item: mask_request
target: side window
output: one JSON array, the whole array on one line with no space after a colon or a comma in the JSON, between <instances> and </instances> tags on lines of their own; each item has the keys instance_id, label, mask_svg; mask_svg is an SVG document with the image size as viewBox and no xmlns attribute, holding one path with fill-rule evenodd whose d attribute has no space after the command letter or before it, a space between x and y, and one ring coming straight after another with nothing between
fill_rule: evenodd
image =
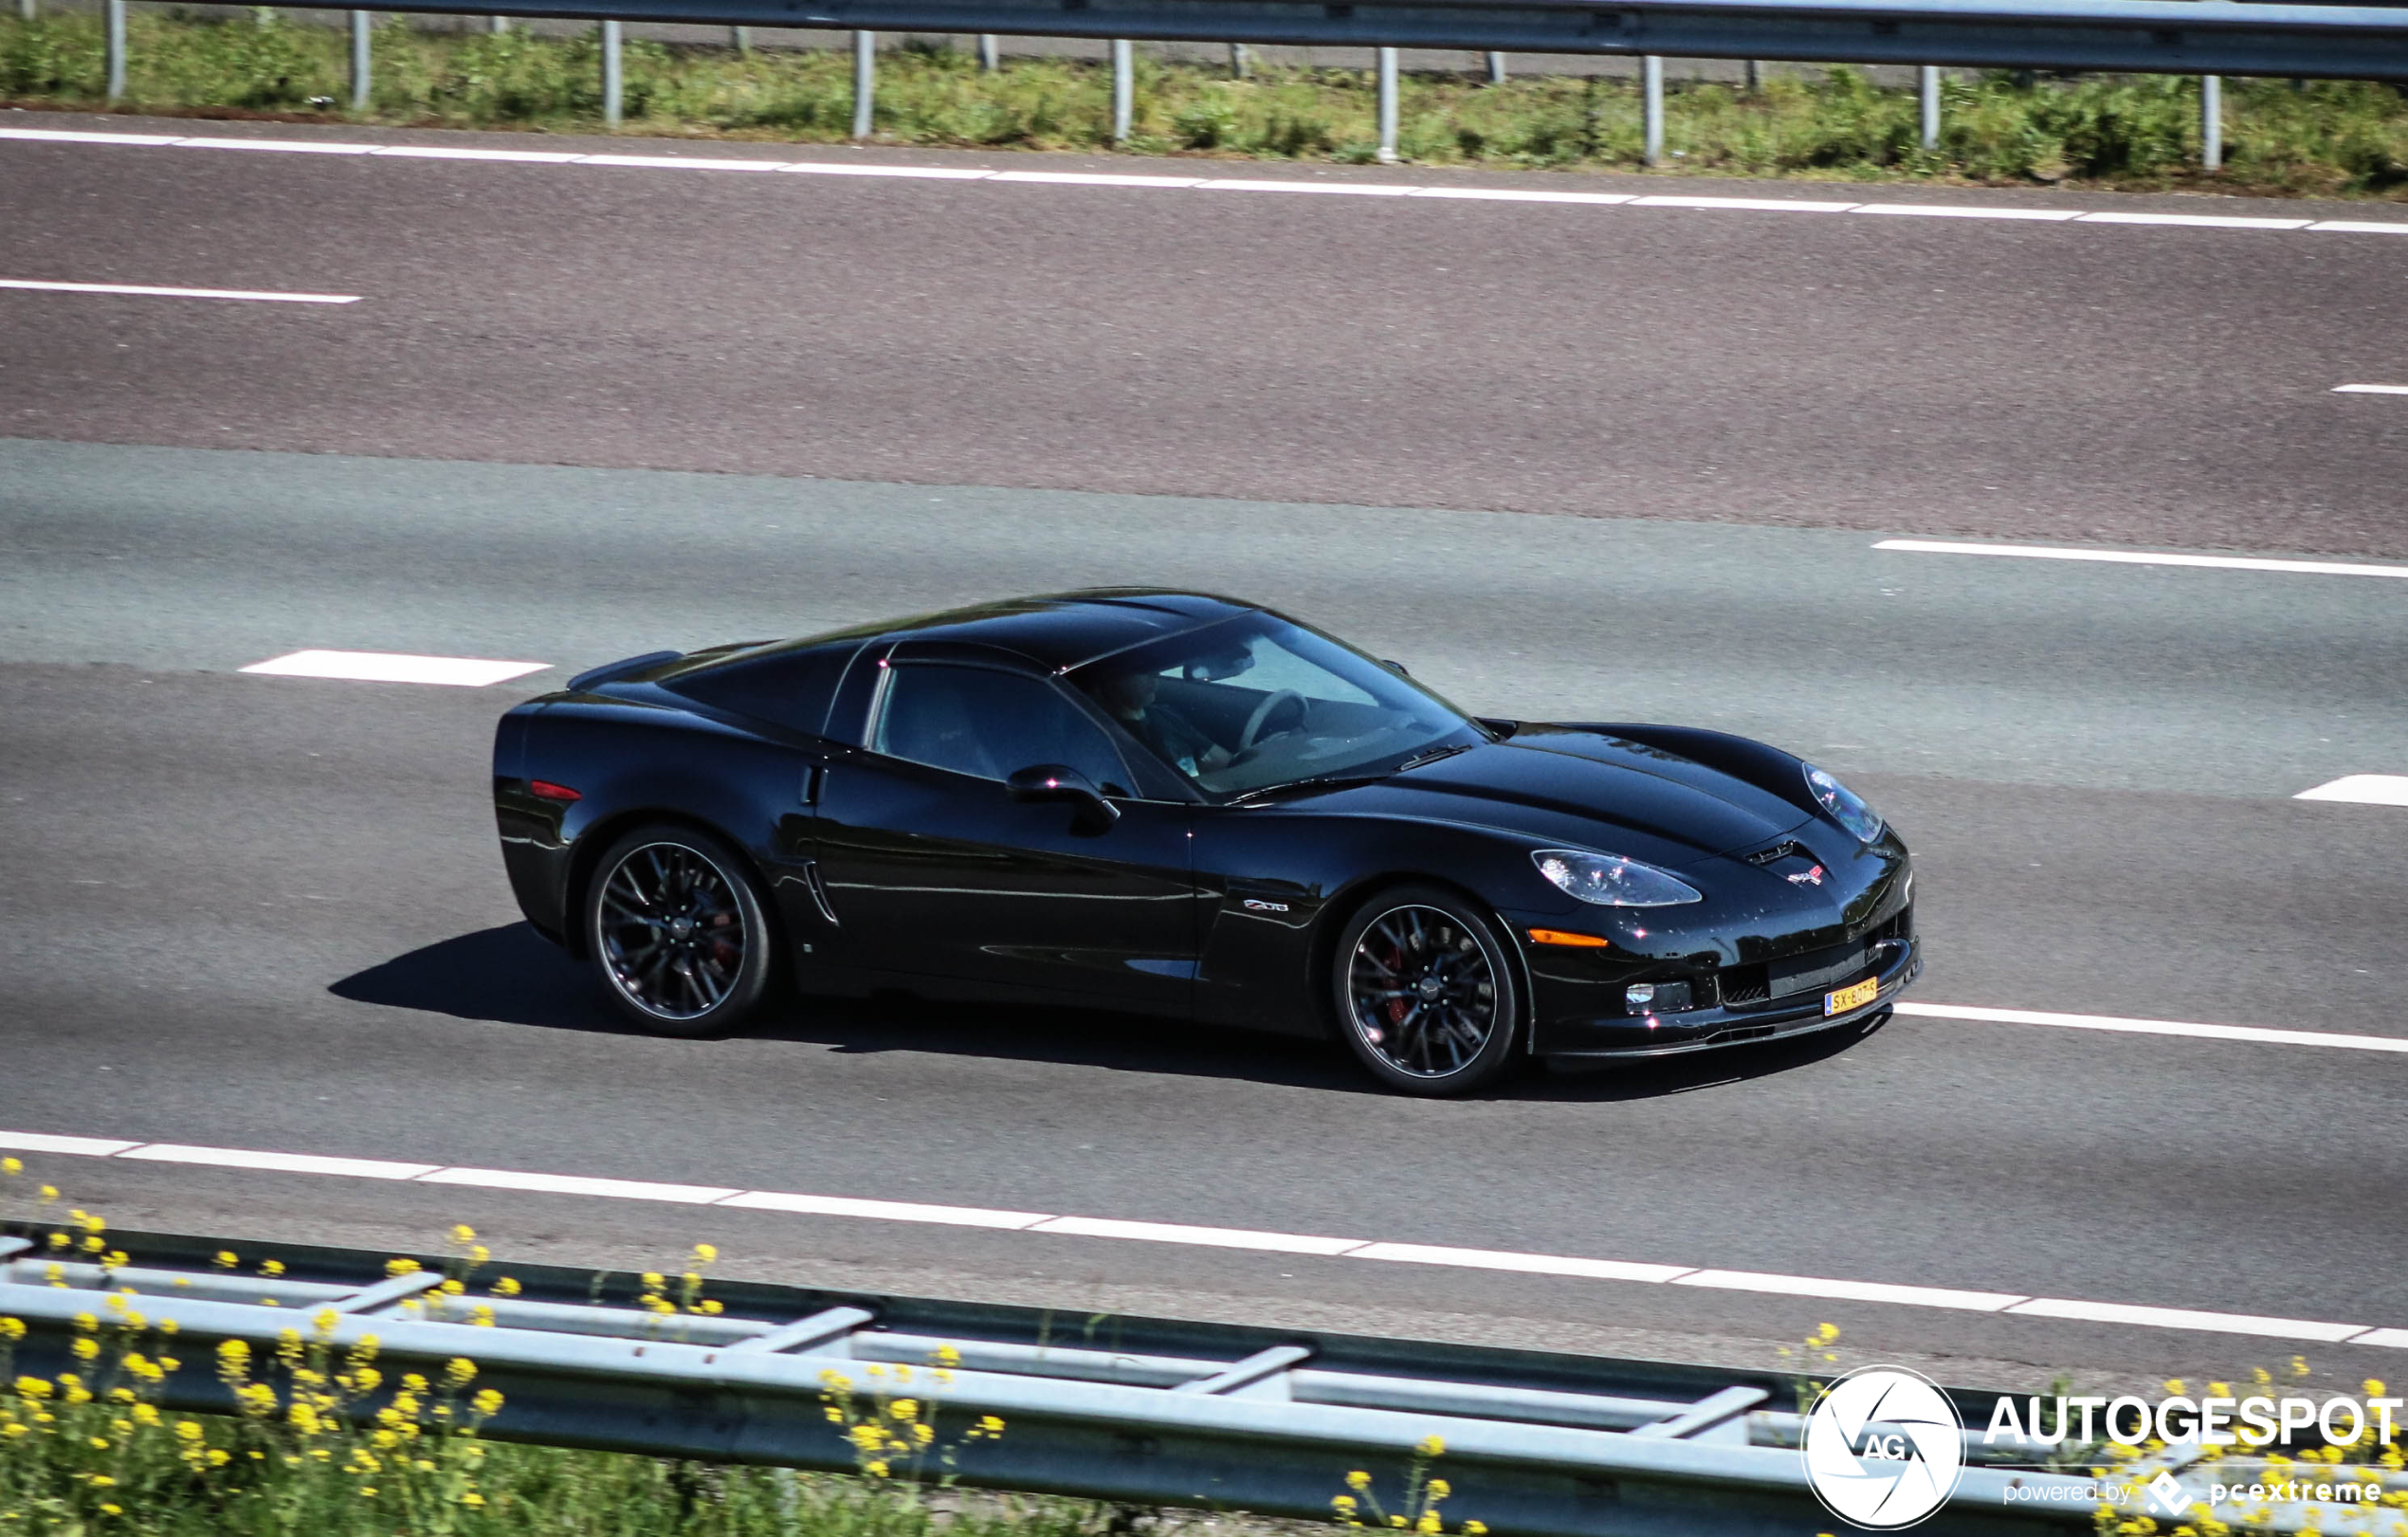
<instances>
[{"instance_id":1,"label":"side window","mask_svg":"<svg viewBox=\"0 0 2408 1537\"><path fill-rule=\"evenodd\" d=\"M1056 687L1036 678L981 668L905 663L892 668L871 746L876 752L996 781L1024 767L1058 763L1079 769L1108 794L1127 796L1129 777L1105 735Z\"/></svg>"},{"instance_id":2,"label":"side window","mask_svg":"<svg viewBox=\"0 0 2408 1537\"><path fill-rule=\"evenodd\" d=\"M668 685L672 689L714 706L814 735L825 735L831 699L858 643L848 643L744 659L682 678Z\"/></svg>"}]
</instances>

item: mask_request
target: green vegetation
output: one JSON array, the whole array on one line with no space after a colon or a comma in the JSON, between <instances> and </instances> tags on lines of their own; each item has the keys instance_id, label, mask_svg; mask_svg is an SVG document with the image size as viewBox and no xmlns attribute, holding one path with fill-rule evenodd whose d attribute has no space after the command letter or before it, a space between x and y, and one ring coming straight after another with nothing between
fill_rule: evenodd
<instances>
[{"instance_id":1,"label":"green vegetation","mask_svg":"<svg viewBox=\"0 0 2408 1537\"><path fill-rule=\"evenodd\" d=\"M2408 197L2408 100L2390 85L2235 80L2227 88L2227 170L2200 172L2198 82L2180 77L2037 79L1999 72L1947 81L1942 148L1919 149L1912 92L1872 86L1859 71L1837 66L1813 79L1778 73L1754 94L1713 83L1673 88L1669 115L1669 169L1685 173L1981 183L2029 183ZM374 105L364 120L414 125L594 131L601 112L594 40L420 31L395 18L377 29ZM1529 75L1495 87L1461 75L1410 76L1403 85L1401 152L1410 162L1522 168L1637 169L1642 138L1636 87L1618 81ZM128 109L173 113L276 114L351 121L341 31L262 9L246 17L137 17L132 24ZM1136 153L1349 161L1373 158L1374 103L1368 74L1354 70L1262 67L1251 81L1140 56ZM1014 61L994 75L947 46L911 46L882 59L876 120L884 142L1085 151L1109 148L1109 74L1100 65L1067 60ZM851 118L849 59L841 52L756 51L629 44L625 108L630 132L812 142L842 140ZM0 23L0 96L26 105L96 105L102 90L102 42L96 18L71 15Z\"/></svg>"}]
</instances>

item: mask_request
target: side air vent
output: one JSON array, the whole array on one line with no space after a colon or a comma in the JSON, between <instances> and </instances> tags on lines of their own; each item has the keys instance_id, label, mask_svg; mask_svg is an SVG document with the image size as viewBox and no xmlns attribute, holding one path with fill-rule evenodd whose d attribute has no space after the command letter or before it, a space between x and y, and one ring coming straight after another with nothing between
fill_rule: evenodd
<instances>
[{"instance_id":1,"label":"side air vent","mask_svg":"<svg viewBox=\"0 0 2408 1537\"><path fill-rule=\"evenodd\" d=\"M1791 840L1787 840L1745 856L1747 862L1760 867L1766 866L1787 857L1812 858L1810 854L1800 844Z\"/></svg>"}]
</instances>

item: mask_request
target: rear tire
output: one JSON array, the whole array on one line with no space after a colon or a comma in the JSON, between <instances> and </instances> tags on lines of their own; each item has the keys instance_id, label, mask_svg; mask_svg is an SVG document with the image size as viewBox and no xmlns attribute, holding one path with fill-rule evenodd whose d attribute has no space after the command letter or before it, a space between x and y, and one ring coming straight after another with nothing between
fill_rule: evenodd
<instances>
[{"instance_id":1,"label":"rear tire","mask_svg":"<svg viewBox=\"0 0 2408 1537\"><path fill-rule=\"evenodd\" d=\"M619 1016L648 1032L686 1039L724 1035L759 1008L775 972L776 938L744 860L724 839L678 824L653 824L633 829L611 843L597 862L583 903L583 933L606 996Z\"/></svg>"},{"instance_id":2,"label":"rear tire","mask_svg":"<svg viewBox=\"0 0 2408 1537\"><path fill-rule=\"evenodd\" d=\"M1332 958L1331 983L1341 1035L1364 1067L1387 1088L1431 1098L1466 1094L1500 1082L1518 1063L1526 1013L1512 953L1494 920L1469 901L1440 887L1414 885L1382 890L1364 905L1341 930Z\"/></svg>"}]
</instances>

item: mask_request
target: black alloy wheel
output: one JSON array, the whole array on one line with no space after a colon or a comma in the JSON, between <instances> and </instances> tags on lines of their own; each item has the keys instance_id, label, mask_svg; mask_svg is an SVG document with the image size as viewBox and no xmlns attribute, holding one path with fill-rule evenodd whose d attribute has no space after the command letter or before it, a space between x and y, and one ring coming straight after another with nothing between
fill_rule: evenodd
<instances>
[{"instance_id":1,"label":"black alloy wheel","mask_svg":"<svg viewBox=\"0 0 2408 1537\"><path fill-rule=\"evenodd\" d=\"M720 839L683 826L652 826L634 830L615 841L598 861L586 896L586 939L611 1000L622 1015L651 1032L686 1037L721 1034L750 1014L765 996L773 971L775 938L741 858Z\"/></svg>"},{"instance_id":2,"label":"black alloy wheel","mask_svg":"<svg viewBox=\"0 0 2408 1537\"><path fill-rule=\"evenodd\" d=\"M1466 900L1437 887L1406 887L1381 893L1364 906L1342 930L1335 953L1335 997L1346 1042L1369 1070L1390 1088L1427 1096L1463 1094L1497 1081L1514 1063L1522 1028L1521 996L1510 957L1493 924Z\"/></svg>"}]
</instances>

